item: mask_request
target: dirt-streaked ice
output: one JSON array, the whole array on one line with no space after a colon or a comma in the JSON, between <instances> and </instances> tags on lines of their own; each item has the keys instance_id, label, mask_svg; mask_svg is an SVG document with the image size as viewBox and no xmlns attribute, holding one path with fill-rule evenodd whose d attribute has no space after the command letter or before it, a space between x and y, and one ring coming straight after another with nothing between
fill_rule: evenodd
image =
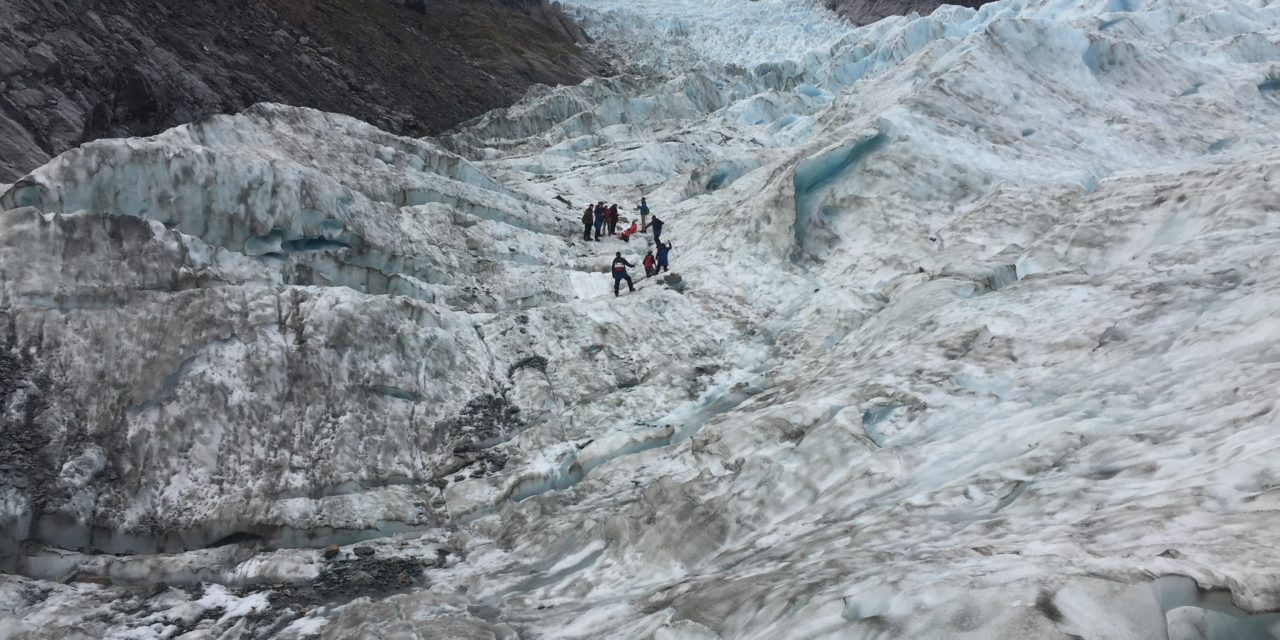
<instances>
[{"instance_id":1,"label":"dirt-streaked ice","mask_svg":"<svg viewBox=\"0 0 1280 640\"><path fill-rule=\"evenodd\" d=\"M0 194L0 301L10 328L5 425L16 452L0 490L3 555L19 576L0 577L0 609L17 637L151 637L940 638L1280 638L1280 568L1273 549L1280 508L1280 448L1274 404L1280 369L1280 8L1262 0L1006 1L846 29L806 3L580 0L574 8L634 74L545 89L437 140L401 140L345 117L267 104L139 140L97 142L58 158ZM583 243L579 217L587 201L617 201L629 220L642 194L662 219L682 289L648 278L615 299L605 268L616 250L635 263L653 239ZM366 538L381 562L422 562L427 582L393 595L339 571ZM333 576L352 581L339 596L303 593ZM346 544L332 563L316 547ZM107 576L112 587L73 582Z\"/></svg>"}]
</instances>

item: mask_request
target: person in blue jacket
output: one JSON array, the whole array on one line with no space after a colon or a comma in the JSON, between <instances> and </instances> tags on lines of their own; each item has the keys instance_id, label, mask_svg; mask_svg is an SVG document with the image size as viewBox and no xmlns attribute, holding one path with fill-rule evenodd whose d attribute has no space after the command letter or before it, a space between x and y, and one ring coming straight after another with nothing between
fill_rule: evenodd
<instances>
[{"instance_id":1,"label":"person in blue jacket","mask_svg":"<svg viewBox=\"0 0 1280 640\"><path fill-rule=\"evenodd\" d=\"M646 200L643 196L640 204L637 208L639 211L641 219L640 231L642 232L646 231L648 227L647 218L650 212Z\"/></svg>"},{"instance_id":2,"label":"person in blue jacket","mask_svg":"<svg viewBox=\"0 0 1280 640\"><path fill-rule=\"evenodd\" d=\"M617 252L612 264L612 271L614 279L614 293L616 298L619 294L620 283L624 280L628 283L629 291L634 292L635 289L631 278L626 270L629 267L634 267L634 265L625 260L622 256L620 252Z\"/></svg>"},{"instance_id":3,"label":"person in blue jacket","mask_svg":"<svg viewBox=\"0 0 1280 640\"><path fill-rule=\"evenodd\" d=\"M606 209L602 203L597 203L594 215L595 241L600 241L600 240L605 222Z\"/></svg>"},{"instance_id":4,"label":"person in blue jacket","mask_svg":"<svg viewBox=\"0 0 1280 640\"><path fill-rule=\"evenodd\" d=\"M668 255L673 245L669 242L665 244L659 243L657 249L657 266L654 273L669 271L668 266Z\"/></svg>"},{"instance_id":5,"label":"person in blue jacket","mask_svg":"<svg viewBox=\"0 0 1280 640\"><path fill-rule=\"evenodd\" d=\"M664 222L655 215L652 219L650 226L652 226L655 243L659 244L661 243L660 238L661 233Z\"/></svg>"}]
</instances>

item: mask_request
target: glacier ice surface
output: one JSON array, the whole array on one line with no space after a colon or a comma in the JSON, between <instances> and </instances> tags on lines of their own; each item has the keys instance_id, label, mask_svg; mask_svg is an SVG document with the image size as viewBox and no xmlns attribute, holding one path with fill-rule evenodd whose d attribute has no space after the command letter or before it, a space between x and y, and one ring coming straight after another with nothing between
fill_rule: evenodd
<instances>
[{"instance_id":1,"label":"glacier ice surface","mask_svg":"<svg viewBox=\"0 0 1280 640\"><path fill-rule=\"evenodd\" d=\"M1260 0L1009 0L849 28L805 2L574 0L571 7L626 71L571 87L544 87L439 139L402 140L346 117L271 104L201 121L147 139L98 141L63 155L0 192L0 305L6 322L5 471L0 510L0 621L12 637L297 637L974 638L1280 638L1280 588L1273 551L1280 470L1274 413L1280 226L1280 7ZM643 279L635 294L613 298L605 269L614 250L638 258L652 240L580 242L582 203L617 200L629 221L642 194L665 222L682 289ZM373 596L289 601L351 558L362 539L386 562L422 562L429 585ZM344 545L334 562L319 555L329 543Z\"/></svg>"}]
</instances>

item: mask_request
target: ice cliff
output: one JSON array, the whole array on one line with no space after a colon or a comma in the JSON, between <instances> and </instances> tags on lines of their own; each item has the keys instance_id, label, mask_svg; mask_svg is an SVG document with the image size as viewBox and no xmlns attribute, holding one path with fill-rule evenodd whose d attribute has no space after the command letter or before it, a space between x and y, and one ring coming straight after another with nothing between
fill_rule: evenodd
<instances>
[{"instance_id":1,"label":"ice cliff","mask_svg":"<svg viewBox=\"0 0 1280 640\"><path fill-rule=\"evenodd\" d=\"M6 323L0 475L0 550L12 575L0 577L0 613L10 637L363 638L1280 638L1280 581L1273 541L1280 505L1280 444L1274 412L1280 326L1280 8L1263 2L1002 0L977 10L955 7L851 29L809 5L780 1L582 2L570 8L629 73L572 87L542 88L441 138L401 139L349 118L274 104L204 120L146 139L98 141L64 154L0 192L0 302ZM680 287L653 278L615 299L605 269L616 250L634 261L653 241L582 243L579 216L587 201L619 202L629 219L642 194L664 220Z\"/></svg>"}]
</instances>

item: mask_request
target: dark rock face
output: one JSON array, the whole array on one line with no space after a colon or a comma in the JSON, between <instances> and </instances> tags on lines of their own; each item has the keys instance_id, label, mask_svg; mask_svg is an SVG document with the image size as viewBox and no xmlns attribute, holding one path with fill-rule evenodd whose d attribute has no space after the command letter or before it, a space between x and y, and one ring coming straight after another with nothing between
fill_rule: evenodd
<instances>
[{"instance_id":1,"label":"dark rock face","mask_svg":"<svg viewBox=\"0 0 1280 640\"><path fill-rule=\"evenodd\" d=\"M393 594L428 582L425 573L426 565L414 558L374 558L370 556L361 556L355 559L328 563L321 570L319 577L308 584L277 585L270 590L269 601L273 607L282 608L299 605L310 608L320 604L330 604L346 602L358 597L379 597ZM256 590L247 590L242 593L246 595Z\"/></svg>"},{"instance_id":2,"label":"dark rock face","mask_svg":"<svg viewBox=\"0 0 1280 640\"><path fill-rule=\"evenodd\" d=\"M579 49L587 36L555 6L544 0L231 0L172 4L163 0L0 0L0 139L0 183L12 181L66 149L99 137L149 135L212 113L236 112L255 102L274 101L352 115L397 134L418 136L436 133L493 108L509 105L532 83L569 84L604 71L603 64Z\"/></svg>"},{"instance_id":3,"label":"dark rock face","mask_svg":"<svg viewBox=\"0 0 1280 640\"><path fill-rule=\"evenodd\" d=\"M37 426L37 417L45 406L49 380L36 355L36 345L20 345L10 336L0 348L0 488L13 487L32 496L33 503L40 506L52 498L56 488L57 469L42 453L50 444L49 439ZM11 319L6 317L7 323L12 331Z\"/></svg>"},{"instance_id":4,"label":"dark rock face","mask_svg":"<svg viewBox=\"0 0 1280 640\"><path fill-rule=\"evenodd\" d=\"M977 8L991 0L949 0L945 2L937 0L825 0L824 5L856 25L866 25L890 16L905 15L913 12L923 15L927 15L940 6L946 4Z\"/></svg>"}]
</instances>

